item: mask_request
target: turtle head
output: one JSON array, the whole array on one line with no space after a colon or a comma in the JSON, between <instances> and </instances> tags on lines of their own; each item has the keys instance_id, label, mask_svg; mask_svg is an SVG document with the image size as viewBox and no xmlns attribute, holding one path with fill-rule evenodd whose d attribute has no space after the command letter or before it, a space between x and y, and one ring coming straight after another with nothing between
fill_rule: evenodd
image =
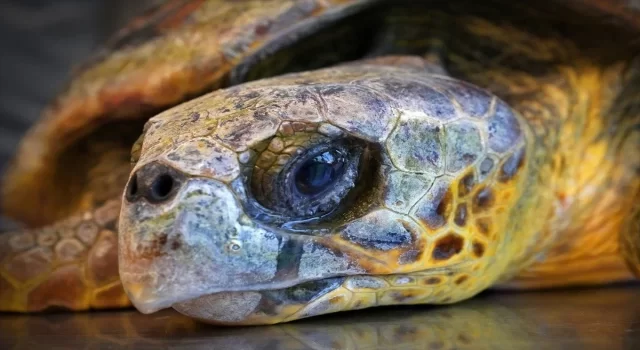
<instances>
[{"instance_id":1,"label":"turtle head","mask_svg":"<svg viewBox=\"0 0 640 350\"><path fill-rule=\"evenodd\" d=\"M192 317L219 323L273 323L334 311L395 303L433 302L445 303L468 298L495 282L507 269L521 241L512 239L520 224L507 218L515 206L527 207L521 200L527 180L526 133L517 116L502 102L482 89L450 78L390 67L351 65L283 76L220 90L175 107L151 119L134 150L135 165L125 195L120 222L120 275L129 297L137 308L145 313L171 306ZM404 275L421 276L420 287L395 293L391 281Z\"/></svg>"}]
</instances>

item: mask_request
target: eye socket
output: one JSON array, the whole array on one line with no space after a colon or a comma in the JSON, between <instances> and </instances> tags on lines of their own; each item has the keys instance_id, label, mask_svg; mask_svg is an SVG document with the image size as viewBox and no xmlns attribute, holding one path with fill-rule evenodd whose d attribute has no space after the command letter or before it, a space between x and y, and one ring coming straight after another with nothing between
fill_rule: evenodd
<instances>
[{"instance_id":1,"label":"eye socket","mask_svg":"<svg viewBox=\"0 0 640 350\"><path fill-rule=\"evenodd\" d=\"M250 187L252 191L252 197L266 209L284 220L292 221L305 220L319 218L338 209L341 203L356 185L360 173L361 161L365 148L364 143L357 140L345 139L324 139L308 139L308 144L299 144L295 150L275 154L272 148L262 152L258 158L252 171Z\"/></svg>"},{"instance_id":2,"label":"eye socket","mask_svg":"<svg viewBox=\"0 0 640 350\"><path fill-rule=\"evenodd\" d=\"M345 158L337 150L329 150L312 157L306 161L296 170L295 179L295 185L297 190L301 193L307 195L317 195L325 191L339 179L343 174L345 166Z\"/></svg>"}]
</instances>

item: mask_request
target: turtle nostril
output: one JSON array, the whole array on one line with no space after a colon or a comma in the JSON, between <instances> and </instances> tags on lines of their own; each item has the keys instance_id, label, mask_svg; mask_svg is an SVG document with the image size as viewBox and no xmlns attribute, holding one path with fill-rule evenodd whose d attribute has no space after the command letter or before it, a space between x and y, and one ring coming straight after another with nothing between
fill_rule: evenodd
<instances>
[{"instance_id":1,"label":"turtle nostril","mask_svg":"<svg viewBox=\"0 0 640 350\"><path fill-rule=\"evenodd\" d=\"M133 174L125 192L126 200L132 203L139 200L143 200L149 203L158 204L167 201L174 196L185 181L185 176L178 171L170 167L154 162L143 166L134 174Z\"/></svg>"},{"instance_id":2,"label":"turtle nostril","mask_svg":"<svg viewBox=\"0 0 640 350\"><path fill-rule=\"evenodd\" d=\"M133 175L126 190L126 199L129 201L134 201L138 193L138 186L137 175Z\"/></svg>"},{"instance_id":3,"label":"turtle nostril","mask_svg":"<svg viewBox=\"0 0 640 350\"><path fill-rule=\"evenodd\" d=\"M167 199L172 192L175 182L172 176L168 174L162 174L155 179L152 184L150 190L150 197L155 201L161 201Z\"/></svg>"}]
</instances>

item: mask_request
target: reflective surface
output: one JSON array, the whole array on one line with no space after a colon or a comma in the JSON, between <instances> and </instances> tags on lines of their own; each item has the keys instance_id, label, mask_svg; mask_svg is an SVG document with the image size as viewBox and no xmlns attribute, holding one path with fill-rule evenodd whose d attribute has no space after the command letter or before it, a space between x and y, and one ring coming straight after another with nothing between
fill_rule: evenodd
<instances>
[{"instance_id":1,"label":"reflective surface","mask_svg":"<svg viewBox=\"0 0 640 350\"><path fill-rule=\"evenodd\" d=\"M465 303L443 307L420 306L383 308L338 314L269 327L219 328L197 323L170 310L150 315L143 315L133 310L74 314L62 313L30 316L6 314L0 314L0 349L69 349L120 348L143 349L159 348L184 349L455 349L640 349L640 285L600 289L515 293L487 293Z\"/></svg>"}]
</instances>

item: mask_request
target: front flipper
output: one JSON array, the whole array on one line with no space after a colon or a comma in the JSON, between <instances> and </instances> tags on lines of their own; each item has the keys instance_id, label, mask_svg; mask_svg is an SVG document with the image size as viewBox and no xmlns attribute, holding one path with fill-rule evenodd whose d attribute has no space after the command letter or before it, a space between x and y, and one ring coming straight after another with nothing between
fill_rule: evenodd
<instances>
[{"instance_id":1,"label":"front flipper","mask_svg":"<svg viewBox=\"0 0 640 350\"><path fill-rule=\"evenodd\" d=\"M20 231L0 235L0 311L28 312L39 311L51 308L60 308L79 310L128 307L130 303L122 288L118 273L116 221L119 214L120 204L119 200L111 200L92 212L81 214L40 229Z\"/></svg>"}]
</instances>

